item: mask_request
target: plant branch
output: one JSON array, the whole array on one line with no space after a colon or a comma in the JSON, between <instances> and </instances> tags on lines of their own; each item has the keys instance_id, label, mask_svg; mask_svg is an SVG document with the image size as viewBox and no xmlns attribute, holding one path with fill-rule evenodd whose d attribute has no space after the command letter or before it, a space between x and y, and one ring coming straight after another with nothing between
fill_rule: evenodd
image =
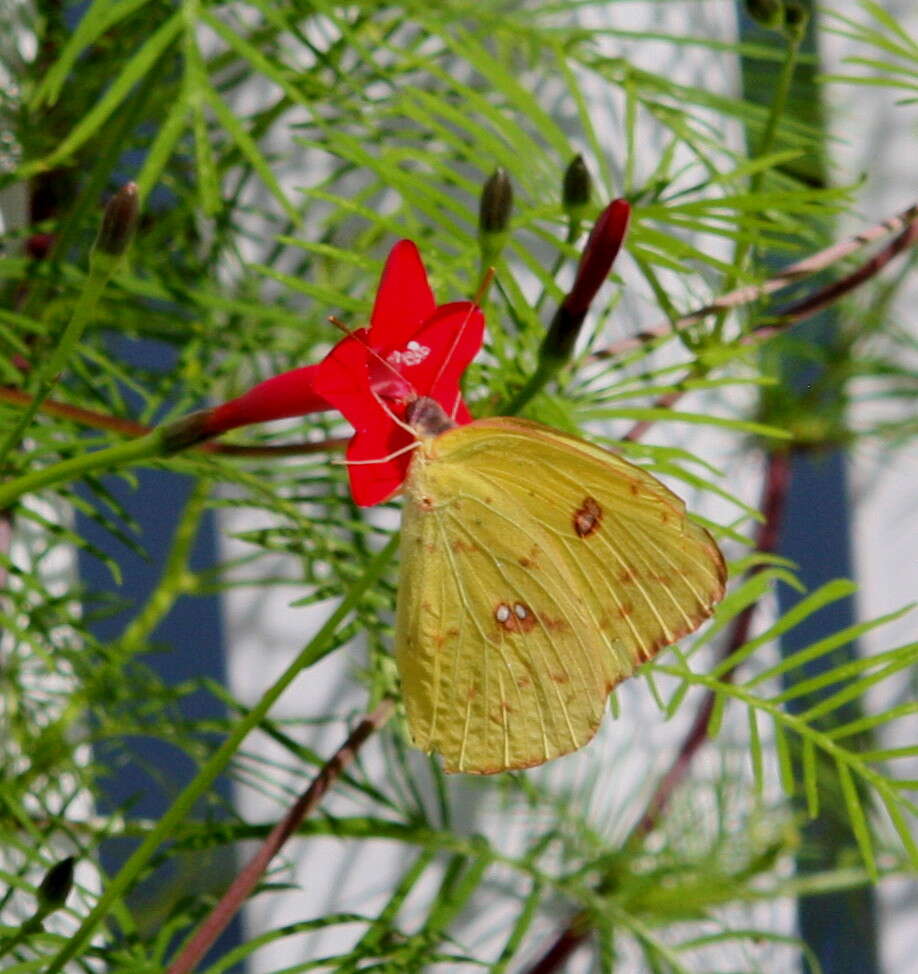
<instances>
[{"instance_id":1,"label":"plant branch","mask_svg":"<svg viewBox=\"0 0 918 974\"><path fill-rule=\"evenodd\" d=\"M918 207L911 207L912 217L903 230L884 248L863 264L841 279L776 312L773 320L754 328L748 333L739 338L739 344L747 345L764 341L813 316L879 273L891 260L918 242ZM658 398L654 404L654 408L672 408L685 393L685 389L677 389ZM655 421L644 420L635 424L621 439L628 441L637 441ZM688 319L680 319L677 326Z\"/></svg>"},{"instance_id":2,"label":"plant branch","mask_svg":"<svg viewBox=\"0 0 918 974\"><path fill-rule=\"evenodd\" d=\"M135 421L76 406L49 398L41 403L39 411L45 414L60 417L89 428L101 429L134 437L139 437L150 433L155 428ZM251 457L255 458L304 455L331 450L342 449L349 441L349 437L337 437L318 442L297 443L278 445L255 445L233 444L210 441L197 444L196 448L205 452L230 456ZM32 397L22 390L9 387L0 387L0 400L15 406L28 407L32 401Z\"/></svg>"},{"instance_id":3,"label":"plant branch","mask_svg":"<svg viewBox=\"0 0 918 974\"><path fill-rule=\"evenodd\" d=\"M707 692L668 770L660 780L641 816L624 842L624 847L635 846L653 831L679 785L685 780L695 756L707 738L716 698L714 691ZM763 515L756 537L756 551L767 553L776 550L790 479L790 458L787 452L772 451L768 455L760 507ZM546 974L563 969L564 962L592 935L589 913L580 910L571 920L540 959L528 970L528 974ZM753 602L742 610L733 621L729 636L724 645L721 658L726 660L747 641L752 620L759 603ZM722 681L732 680L734 670L730 669L721 676ZM748 577L761 570L761 564L749 569Z\"/></svg>"},{"instance_id":4,"label":"plant branch","mask_svg":"<svg viewBox=\"0 0 918 974\"><path fill-rule=\"evenodd\" d=\"M913 204L901 213L847 240L786 268L780 274L761 285L739 289L672 323L663 324L594 354L593 360L612 357L700 321L727 308L749 303L818 271L891 232L900 231L893 241L849 275L778 312L778 321L762 325L740 339L742 343L759 342L814 314L874 276L894 258L918 242L918 204ZM0 486L0 509L25 492L110 465L155 458L161 451L151 429L140 424L52 401L42 403L47 412L91 425L141 437L136 441L61 462ZM200 449L225 455L256 457L300 455L340 448L347 442L347 438L332 438L318 443L258 446L249 446L208 442L199 445ZM33 399L19 390L0 388L0 400L28 407ZM637 440L650 425L650 420L635 425L623 439ZM680 390L660 398L656 405L671 408L683 394Z\"/></svg>"},{"instance_id":5,"label":"plant branch","mask_svg":"<svg viewBox=\"0 0 918 974\"><path fill-rule=\"evenodd\" d=\"M644 837L653 830L676 788L685 777L692 759L706 737L716 695L709 691L669 770L658 785L643 814L629 836L628 843ZM764 519L759 525L756 538L756 552L773 553L776 549L784 514L791 476L790 455L787 451L770 451L767 455L765 474L760 509ZM759 602L749 603L733 620L729 637L724 643L721 658L725 660L748 641L751 624ZM761 571L763 565L757 564L750 568L746 577L751 577ZM724 681L733 680L734 669L729 669L720 677Z\"/></svg>"},{"instance_id":6,"label":"plant branch","mask_svg":"<svg viewBox=\"0 0 918 974\"><path fill-rule=\"evenodd\" d=\"M79 952L118 901L136 880L160 845L172 835L175 827L187 817L197 801L210 787L236 753L249 732L261 723L277 700L301 672L322 658L335 647L335 637L341 624L356 607L367 590L378 581L395 553L398 543L398 535L394 535L370 563L320 629L280 676L262 696L258 703L239 720L224 741L175 800L154 829L131 855L114 878L105 886L92 910L51 960L45 974L58 974Z\"/></svg>"},{"instance_id":7,"label":"plant branch","mask_svg":"<svg viewBox=\"0 0 918 974\"><path fill-rule=\"evenodd\" d=\"M777 76L766 122L758 143L751 157L761 159L773 150L780 120L785 111L793 84L804 32L799 29L786 33L787 45L786 55ZM754 252L758 233L754 231L751 236L739 239L735 244L731 270L725 283L726 287L732 287L746 266L749 256ZM758 169L749 181L749 192L754 194L761 191L765 177L765 169ZM712 334L719 342L722 338L726 311L721 311L714 323Z\"/></svg>"},{"instance_id":8,"label":"plant branch","mask_svg":"<svg viewBox=\"0 0 918 974\"><path fill-rule=\"evenodd\" d=\"M355 757L361 747L373 733L386 724L394 710L393 700L386 698L371 713L364 717L333 756L326 762L307 788L297 799L275 826L259 848L168 969L167 974L190 974L232 919L255 888L271 861L291 836L295 834L303 820L316 808L324 795Z\"/></svg>"},{"instance_id":9,"label":"plant branch","mask_svg":"<svg viewBox=\"0 0 918 974\"><path fill-rule=\"evenodd\" d=\"M615 358L657 339L662 338L701 322L706 318L722 311L744 306L783 289L835 264L871 244L893 233L900 234L896 241L857 271L856 275L890 252L884 263L908 246L903 240L915 241L914 235L918 230L918 202L913 204L894 216L787 267L761 284L747 285L732 291L674 321L668 319L608 347L593 352L589 359L593 361ZM853 286L862 283L864 279L858 278ZM871 273L875 273L881 268L876 266ZM768 325L756 331L766 331Z\"/></svg>"},{"instance_id":10,"label":"plant branch","mask_svg":"<svg viewBox=\"0 0 918 974\"><path fill-rule=\"evenodd\" d=\"M42 404L75 353L84 330L91 319L107 284L124 263L126 253L137 219L137 186L129 182L110 202L106 209L99 235L90 253L88 276L71 315L50 349L44 352L35 371L35 391L28 405L12 425L0 437L0 468L5 467L7 456L19 443Z\"/></svg>"}]
</instances>

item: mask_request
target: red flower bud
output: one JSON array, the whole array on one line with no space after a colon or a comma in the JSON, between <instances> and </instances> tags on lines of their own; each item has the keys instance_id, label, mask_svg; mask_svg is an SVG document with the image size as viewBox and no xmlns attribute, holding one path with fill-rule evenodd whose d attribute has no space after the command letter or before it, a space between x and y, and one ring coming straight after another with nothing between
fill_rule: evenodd
<instances>
[{"instance_id":1,"label":"red flower bud","mask_svg":"<svg viewBox=\"0 0 918 974\"><path fill-rule=\"evenodd\" d=\"M608 275L626 234L630 218L630 206L625 199L616 199L610 203L599 217L590 234L579 263L574 283L563 303L567 311L574 315L585 315L596 294Z\"/></svg>"},{"instance_id":2,"label":"red flower bud","mask_svg":"<svg viewBox=\"0 0 918 974\"><path fill-rule=\"evenodd\" d=\"M569 359L587 312L598 290L607 277L627 231L630 215L630 205L623 199L615 199L602 213L593 228L585 246L572 287L554 315L540 349L540 357L543 361L553 363L552 368L556 368Z\"/></svg>"}]
</instances>

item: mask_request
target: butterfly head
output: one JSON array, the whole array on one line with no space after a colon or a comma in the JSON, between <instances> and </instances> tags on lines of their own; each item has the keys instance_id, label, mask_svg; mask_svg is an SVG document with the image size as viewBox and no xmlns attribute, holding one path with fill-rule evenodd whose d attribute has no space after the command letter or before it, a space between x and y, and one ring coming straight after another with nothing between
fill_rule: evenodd
<instances>
[{"instance_id":1,"label":"butterfly head","mask_svg":"<svg viewBox=\"0 0 918 974\"><path fill-rule=\"evenodd\" d=\"M435 399L425 396L419 396L408 403L405 416L406 421L420 440L434 438L457 426L456 421L449 416L441 405Z\"/></svg>"}]
</instances>

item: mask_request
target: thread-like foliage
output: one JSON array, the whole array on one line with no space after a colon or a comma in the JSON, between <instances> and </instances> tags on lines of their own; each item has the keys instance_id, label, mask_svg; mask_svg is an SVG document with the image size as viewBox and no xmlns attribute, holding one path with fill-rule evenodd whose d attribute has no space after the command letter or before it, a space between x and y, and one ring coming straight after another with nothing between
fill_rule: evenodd
<instances>
[{"instance_id":1,"label":"thread-like foliage","mask_svg":"<svg viewBox=\"0 0 918 974\"><path fill-rule=\"evenodd\" d=\"M833 581L750 631L747 617L777 585L799 586L792 566L752 540L763 513L712 465L708 443L727 443L730 455L873 438L896 448L915 434L913 420L850 415L814 433L803 416L756 411L759 391L773 398L774 374L749 349L798 319L765 316L763 301L742 294L704 317L687 314L771 276L756 254L786 249L788 264L826 246L821 227L852 204L853 187L825 187L806 177L806 160L825 150L819 129L646 61L644 49L785 64L791 49L668 30L585 26L575 3L360 4L137 0L31 1L0 11L0 130L0 183L7 206L0 259L0 429L13 428L33 393L32 366L53 351L91 281L87 258L100 220L99 202L128 177L137 182L143 215L128 263L109 281L55 387L4 462L4 481L112 446L281 371L317 362L336 338L326 315L364 325L387 248L402 236L419 244L439 299L471 298L482 282L478 192L498 166L513 179L513 219L486 303L486 351L467 373L464 394L479 416L512 399L535 369L547 314L558 305L588 230L562 206L562 173L579 152L594 177L589 219L614 195L633 204L625 277L601 292L572 365L525 406L527 416L616 445L695 496L731 560L732 588L704 632L661 656L615 695L612 743L584 754L581 780L510 774L474 786L481 829L460 818L470 790L408 747L398 715L334 784L336 801L298 826L299 842L333 836L363 855L378 839L404 847L378 908L333 913L271 928L198 969L220 974L290 940L299 970L523 969L553 932L560 909L596 935L601 970L705 971L719 959L752 972L807 948L750 918L751 903L875 882L918 865L909 766L918 746L882 743L917 707L895 693L918 655L914 642L835 664L833 654L901 614L853 623L783 659L772 651L779 637L852 594L853 582ZM192 450L149 462L194 480L154 590L145 604L125 604L118 563L72 527L77 509L135 553L146 549L118 480L92 475L29 493L0 515L0 736L0 959L11 971L60 971L68 961L113 972L164 971L231 880L238 843L265 838L274 822L250 823L211 785L222 773L275 799L279 816L329 756L312 749L312 725L273 720L269 705L303 669L350 644L365 654L354 677L372 702L398 691L389 651L396 576L391 512L366 514L351 502L337 448L315 446L349 430L331 412L229 436L240 452ZM254 708L206 677L168 686L152 667L153 634L179 598L272 587L327 615L324 628L288 649L292 665ZM820 380L896 405L915 391L909 344L890 314L892 286L872 292L833 350ZM176 803L162 822L99 809L104 779L132 760L137 737L155 737L189 759L191 779L158 783ZM714 769L673 779L681 788L653 804L653 784L605 793L602 780L624 781L648 719L637 700L653 700L686 738L686 765L710 737ZM915 43L877 4L863 2L863 22L833 14L833 26L864 46L868 80L912 91ZM802 821L829 808L842 820L860 856L818 873L788 876ZM199 569L190 557L206 511L252 513L223 563ZM76 887L53 917L35 918L39 885L51 866L71 854L79 860ZM88 592L69 567L78 548L108 564L112 588ZM98 848L113 837L131 838L139 849L116 876L103 874ZM649 426L695 433L689 444L650 446L631 434ZM186 700L203 692L226 709L220 719L189 719ZM148 342L170 353L168 369L117 351ZM263 881L264 896L280 896L291 874L278 859ZM125 898L152 875L157 893L133 914ZM122 631L107 642L92 634L98 620L128 615ZM355 714L330 701L322 720L345 732ZM337 945L331 954L302 951L306 933ZM270 759L246 737L253 728L271 742ZM641 335L631 321L649 307L655 316ZM794 300L821 288L803 273ZM640 775L664 779L665 764L645 764ZM131 488L136 475L128 465L113 472Z\"/></svg>"}]
</instances>

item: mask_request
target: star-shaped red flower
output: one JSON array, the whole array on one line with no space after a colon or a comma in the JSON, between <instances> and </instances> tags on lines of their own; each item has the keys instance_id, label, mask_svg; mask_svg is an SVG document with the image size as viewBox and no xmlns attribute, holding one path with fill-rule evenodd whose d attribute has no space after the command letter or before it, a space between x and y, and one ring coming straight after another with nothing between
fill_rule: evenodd
<instances>
[{"instance_id":1,"label":"star-shaped red flower","mask_svg":"<svg viewBox=\"0 0 918 974\"><path fill-rule=\"evenodd\" d=\"M449 416L462 425L472 420L458 388L461 375L482 346L484 323L482 312L474 303L466 301L437 306L416 247L410 240L397 242L389 255L378 290L369 329L361 329L341 341L320 364L313 390L344 415L356 430L347 451L352 496L359 505L368 506L387 499L403 484L411 459L411 447L416 437L404 422L407 405L421 395L435 399Z\"/></svg>"},{"instance_id":2,"label":"star-shaped red flower","mask_svg":"<svg viewBox=\"0 0 918 974\"><path fill-rule=\"evenodd\" d=\"M243 425L337 408L356 429L347 450L351 491L356 503L367 507L389 498L403 484L411 458L411 445L416 439L404 420L408 404L421 395L435 399L458 424L472 419L458 389L461 376L482 345L484 324L482 312L474 303L466 301L437 306L415 244L403 239L390 252L380 282L369 327L355 331L338 343L320 364L301 367L262 382L245 394L210 411L202 432L209 437Z\"/></svg>"}]
</instances>

